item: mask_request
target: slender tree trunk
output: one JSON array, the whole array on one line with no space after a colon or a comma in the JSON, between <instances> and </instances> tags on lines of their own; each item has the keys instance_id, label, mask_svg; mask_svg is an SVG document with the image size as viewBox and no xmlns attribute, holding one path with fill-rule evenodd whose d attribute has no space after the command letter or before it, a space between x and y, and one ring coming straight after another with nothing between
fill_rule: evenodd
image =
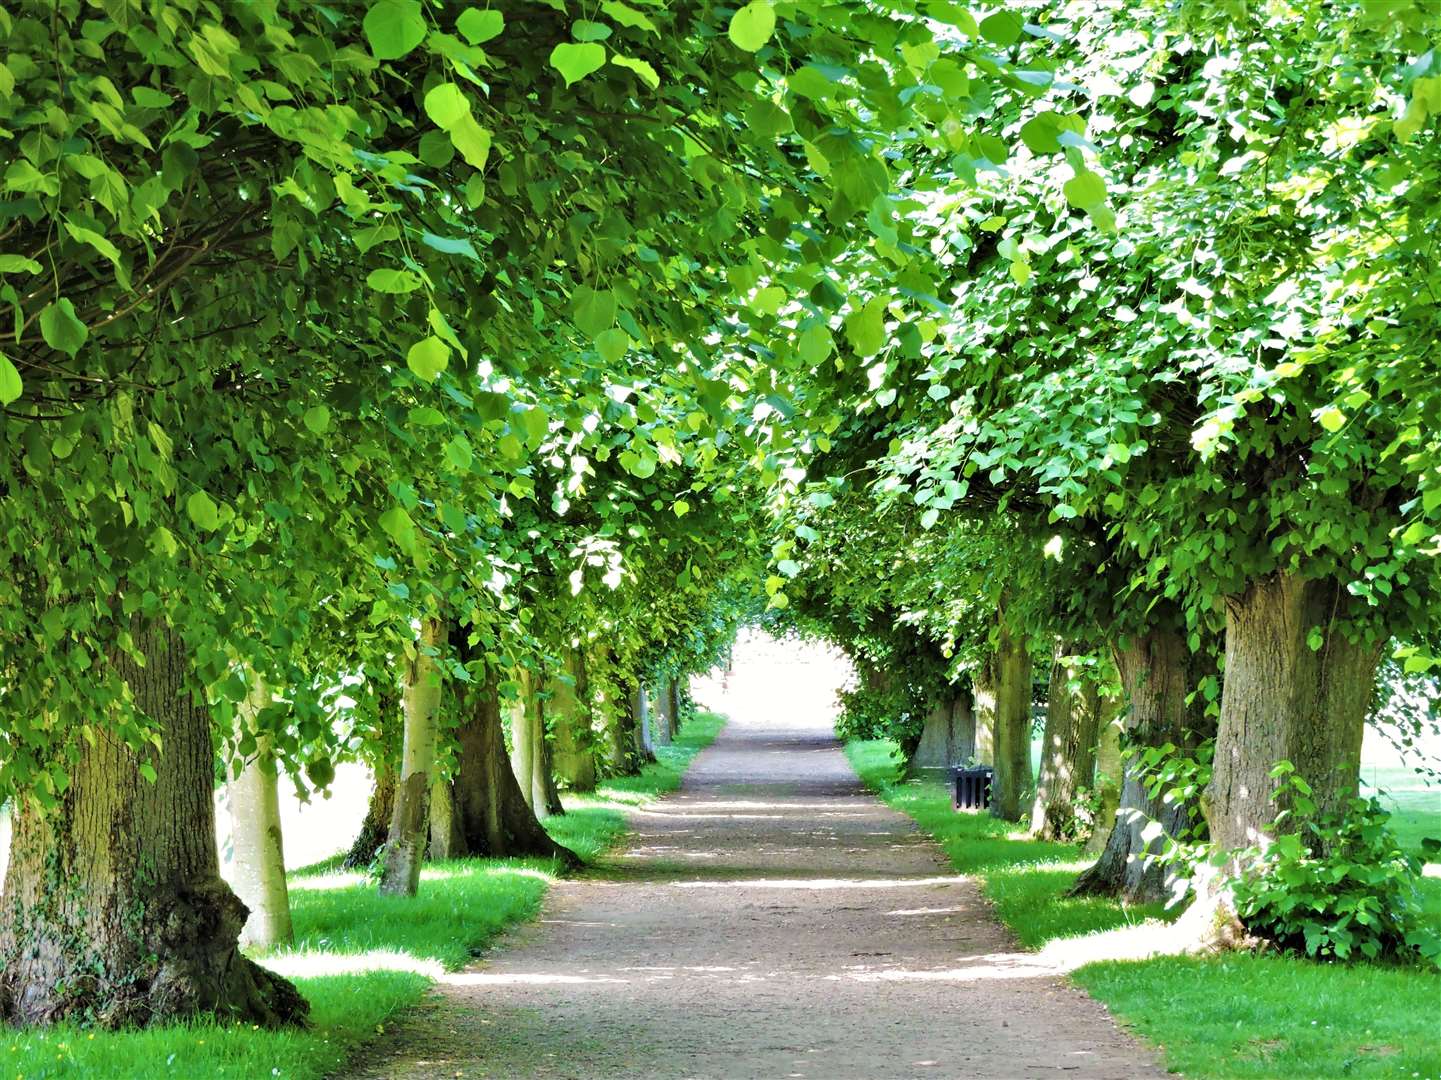
<instances>
[{"instance_id":1,"label":"slender tree trunk","mask_svg":"<svg viewBox=\"0 0 1441 1080\"><path fill-rule=\"evenodd\" d=\"M571 790L581 792L593 791L598 783L590 711L586 701L584 665L577 650L567 650L566 674L570 679L556 677L549 680L550 695L546 707L554 733L554 753L556 776Z\"/></svg>"},{"instance_id":2,"label":"slender tree trunk","mask_svg":"<svg viewBox=\"0 0 1441 1080\"><path fill-rule=\"evenodd\" d=\"M539 786L537 797L544 802L548 816L558 816L566 813L560 797L554 758L554 740L549 731L550 726L545 703L538 696L534 706L538 727L539 751L537 757L537 772L536 781Z\"/></svg>"},{"instance_id":3,"label":"slender tree trunk","mask_svg":"<svg viewBox=\"0 0 1441 1080\"><path fill-rule=\"evenodd\" d=\"M643 682L637 681L634 685L630 697L632 715L637 718L635 729L636 735L636 752L642 764L656 761L650 708Z\"/></svg>"},{"instance_id":4,"label":"slender tree trunk","mask_svg":"<svg viewBox=\"0 0 1441 1080\"><path fill-rule=\"evenodd\" d=\"M626 693L622 690L619 698L611 704L613 719L607 730L610 747L608 757L613 776L635 775L640 772L642 761L640 746L639 718L636 714L634 694Z\"/></svg>"},{"instance_id":5,"label":"slender tree trunk","mask_svg":"<svg viewBox=\"0 0 1441 1080\"><path fill-rule=\"evenodd\" d=\"M1153 798L1148 794L1134 755L1125 764L1118 814L1098 861L1078 878L1071 893L1113 895L1139 904L1168 898L1177 881L1174 872L1153 860L1164 848L1164 838L1147 830L1156 821L1168 836L1177 837L1193 823L1196 809L1163 797ZM1186 703L1196 669L1181 631L1170 620L1115 647L1115 659L1130 703L1123 726L1125 744L1138 750L1170 744L1184 750L1196 747L1199 735Z\"/></svg>"},{"instance_id":6,"label":"slender tree trunk","mask_svg":"<svg viewBox=\"0 0 1441 1080\"><path fill-rule=\"evenodd\" d=\"M1099 715L1100 719L1096 756L1096 783L1098 806L1092 831L1085 845L1085 852L1090 855L1098 855L1103 852L1116 822L1116 814L1119 807L1122 777L1120 704L1115 698L1101 698Z\"/></svg>"},{"instance_id":7,"label":"slender tree trunk","mask_svg":"<svg viewBox=\"0 0 1441 1080\"><path fill-rule=\"evenodd\" d=\"M670 718L672 739L678 734L684 721L684 706L686 694L682 690L681 681L678 677L668 680L667 685L669 697L669 704L668 713Z\"/></svg>"},{"instance_id":8,"label":"slender tree trunk","mask_svg":"<svg viewBox=\"0 0 1441 1080\"><path fill-rule=\"evenodd\" d=\"M92 1020L109 1027L162 1023L207 1013L270 1027L303 1022L308 1006L290 983L253 963L237 950L247 908L219 876L213 795L215 777L210 715L187 688L188 654L178 635L161 624L142 624L137 618L130 633L145 663L118 652L112 662L133 696L137 711L152 723L164 749L135 751L100 724L69 770L70 784L54 811L43 813L28 799L17 808L0 920L0 1017L19 1025ZM139 769L152 760L156 779L146 780Z\"/></svg>"},{"instance_id":9,"label":"slender tree trunk","mask_svg":"<svg viewBox=\"0 0 1441 1080\"><path fill-rule=\"evenodd\" d=\"M1025 641L1013 633L1003 612L996 655L995 706L995 772L993 786L992 815L1005 820L1019 820L1023 811L1023 801L1032 780L1030 753L1032 663Z\"/></svg>"},{"instance_id":10,"label":"slender tree trunk","mask_svg":"<svg viewBox=\"0 0 1441 1080\"><path fill-rule=\"evenodd\" d=\"M1307 581L1294 574L1281 574L1251 583L1247 591L1227 602L1226 663L1213 777L1207 792L1207 816L1214 844L1223 852L1251 846L1273 832L1272 823L1285 803L1270 772L1277 761L1288 761L1312 789L1311 797L1320 811L1339 809L1357 790L1362 733L1381 651L1380 643L1354 644L1343 635L1334 620L1350 606L1343 587L1336 581ZM1313 648L1307 639L1313 630L1321 633L1319 647Z\"/></svg>"},{"instance_id":11,"label":"slender tree trunk","mask_svg":"<svg viewBox=\"0 0 1441 1080\"><path fill-rule=\"evenodd\" d=\"M513 773L527 805L538 818L545 815L544 797L537 801L534 780L539 740L536 735L530 687L532 678L528 670L517 667L511 674L519 688L517 697L508 702L507 707L512 749L511 762Z\"/></svg>"},{"instance_id":12,"label":"slender tree trunk","mask_svg":"<svg viewBox=\"0 0 1441 1080\"><path fill-rule=\"evenodd\" d=\"M974 747L974 756L977 763L994 766L995 760L996 707L995 668L994 657L988 657L973 674L972 681L974 697L975 728Z\"/></svg>"},{"instance_id":13,"label":"slender tree trunk","mask_svg":"<svg viewBox=\"0 0 1441 1080\"><path fill-rule=\"evenodd\" d=\"M404 700L404 741L399 783L396 791L380 886L381 893L412 896L417 894L421 864L425 854L431 789L435 776L441 687L437 654L446 641L444 623L433 617L423 619L414 659L409 662Z\"/></svg>"},{"instance_id":14,"label":"slender tree trunk","mask_svg":"<svg viewBox=\"0 0 1441 1080\"><path fill-rule=\"evenodd\" d=\"M675 725L673 713L673 698L670 690L668 678L661 678L655 698L652 736L656 745L669 746L673 740Z\"/></svg>"},{"instance_id":15,"label":"slender tree trunk","mask_svg":"<svg viewBox=\"0 0 1441 1080\"><path fill-rule=\"evenodd\" d=\"M256 731L256 753L227 784L227 797L232 824L233 861L232 866L233 888L250 912L240 936L241 944L265 947L291 943L293 935L284 860L276 765L269 733ZM241 708L242 723L249 727L270 701L270 692L261 679L253 678L251 693Z\"/></svg>"},{"instance_id":16,"label":"slender tree trunk","mask_svg":"<svg viewBox=\"0 0 1441 1080\"><path fill-rule=\"evenodd\" d=\"M557 858L568 864L579 863L574 854L551 839L530 807L506 755L498 689L492 682L474 689L464 697L462 719L456 733L458 770L452 789L454 797L454 816L470 855L497 857L537 856Z\"/></svg>"},{"instance_id":17,"label":"slender tree trunk","mask_svg":"<svg viewBox=\"0 0 1441 1080\"><path fill-rule=\"evenodd\" d=\"M1098 727L1099 697L1094 681L1068 662L1074 657L1063 647L1058 649L1050 673L1050 686L1037 789L1032 809L1031 833L1039 838L1050 840L1072 840L1078 832L1078 812L1081 792L1092 788L1095 768L1095 749Z\"/></svg>"}]
</instances>

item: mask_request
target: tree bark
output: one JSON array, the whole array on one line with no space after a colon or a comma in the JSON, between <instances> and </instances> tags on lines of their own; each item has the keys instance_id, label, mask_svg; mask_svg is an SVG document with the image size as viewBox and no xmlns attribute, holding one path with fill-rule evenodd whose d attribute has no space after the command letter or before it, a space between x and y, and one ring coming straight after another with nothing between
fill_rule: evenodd
<instances>
[{"instance_id":1,"label":"tree bark","mask_svg":"<svg viewBox=\"0 0 1441 1080\"><path fill-rule=\"evenodd\" d=\"M178 634L161 624L135 621L130 633L145 663L118 652L111 662L131 692L137 712L151 721L164 749L135 751L101 725L70 768L70 784L56 808L46 813L26 799L17 808L0 925L0 1016L19 1025L92 1020L108 1027L139 1026L206 1014L272 1027L303 1022L309 1007L290 983L256 965L238 951L238 937L248 915L245 906L219 876L213 798L215 776L210 715L187 688L188 654ZM152 758L156 779L147 781L138 769Z\"/></svg>"},{"instance_id":2,"label":"tree bark","mask_svg":"<svg viewBox=\"0 0 1441 1080\"><path fill-rule=\"evenodd\" d=\"M1094 681L1079 671L1067 649L1059 646L1051 669L1046 722L1043 736L1040 767L1031 819L1031 831L1034 836L1048 840L1071 840L1079 834L1078 809L1082 791L1092 789L1096 759L1095 748L1098 729L1099 696Z\"/></svg>"},{"instance_id":3,"label":"tree bark","mask_svg":"<svg viewBox=\"0 0 1441 1080\"><path fill-rule=\"evenodd\" d=\"M679 677L668 680L667 685L669 697L669 707L668 711L670 720L672 741L679 732L684 721L684 708L685 696L682 691Z\"/></svg>"},{"instance_id":4,"label":"tree bark","mask_svg":"<svg viewBox=\"0 0 1441 1080\"><path fill-rule=\"evenodd\" d=\"M557 779L571 790L579 792L594 791L598 782L590 710L586 701L584 665L578 650L567 650L565 674L570 678L554 677L548 681L549 697L545 707L554 732L554 757Z\"/></svg>"},{"instance_id":5,"label":"tree bark","mask_svg":"<svg viewBox=\"0 0 1441 1080\"><path fill-rule=\"evenodd\" d=\"M534 856L555 858L572 865L580 862L572 852L550 838L527 802L506 754L499 692L494 683L487 683L465 695L461 722L457 730L458 772L452 787L454 816L469 854L477 856L502 857Z\"/></svg>"},{"instance_id":6,"label":"tree bark","mask_svg":"<svg viewBox=\"0 0 1441 1080\"><path fill-rule=\"evenodd\" d=\"M654 747L651 713L643 682L637 681L634 685L630 695L631 711L636 720L634 730L636 739L635 750L641 764L656 762Z\"/></svg>"},{"instance_id":7,"label":"tree bark","mask_svg":"<svg viewBox=\"0 0 1441 1080\"><path fill-rule=\"evenodd\" d=\"M658 686L655 701L655 707L652 714L652 737L655 745L666 746L672 744L675 728L675 722L673 712L673 697L670 690L668 678L662 678Z\"/></svg>"},{"instance_id":8,"label":"tree bark","mask_svg":"<svg viewBox=\"0 0 1441 1080\"><path fill-rule=\"evenodd\" d=\"M270 734L256 731L256 753L227 784L227 797L232 824L233 861L232 866L233 888L250 913L239 937L242 944L264 948L292 942L293 934L284 861L276 763ZM261 679L253 678L251 692L241 709L242 722L252 726L259 713L270 703L270 692Z\"/></svg>"},{"instance_id":9,"label":"tree bark","mask_svg":"<svg viewBox=\"0 0 1441 1080\"><path fill-rule=\"evenodd\" d=\"M428 859L435 861L462 858L471 854L456 808L455 780L437 777L431 786L428 821Z\"/></svg>"},{"instance_id":10,"label":"tree bark","mask_svg":"<svg viewBox=\"0 0 1441 1080\"><path fill-rule=\"evenodd\" d=\"M1122 776L1120 706L1114 697L1101 698L1099 709L1099 729L1096 754L1096 785L1098 804L1093 827L1084 849L1088 855L1098 855L1103 852L1116 821L1116 814L1119 807Z\"/></svg>"},{"instance_id":11,"label":"tree bark","mask_svg":"<svg viewBox=\"0 0 1441 1080\"><path fill-rule=\"evenodd\" d=\"M1019 820L1023 811L1023 800L1032 780L1030 754L1032 662L1024 639L1014 634L1003 611L995 660L995 772L993 782L992 815L1005 820Z\"/></svg>"},{"instance_id":12,"label":"tree bark","mask_svg":"<svg viewBox=\"0 0 1441 1080\"><path fill-rule=\"evenodd\" d=\"M447 640L442 620L432 617L422 620L414 658L409 662L404 700L404 740L401 766L379 888L382 893L413 896L417 893L420 871L426 848L430 797L435 775L441 690L437 654Z\"/></svg>"},{"instance_id":13,"label":"tree bark","mask_svg":"<svg viewBox=\"0 0 1441 1080\"><path fill-rule=\"evenodd\" d=\"M1200 718L1189 715L1186 701L1198 663L1190 654L1181 631L1168 621L1115 646L1115 659L1130 705L1122 726L1125 743L1136 750L1173 744L1180 750L1193 749L1198 743ZM1097 862L1079 876L1071 891L1073 895L1100 894L1116 896L1137 904L1167 899L1176 884L1176 874L1153 859L1164 849L1165 838L1156 834L1148 840L1143 836L1151 822L1157 822L1170 837L1180 836L1194 821L1198 809L1164 798L1152 798L1147 791L1135 756L1125 763L1117 817Z\"/></svg>"},{"instance_id":14,"label":"tree bark","mask_svg":"<svg viewBox=\"0 0 1441 1080\"><path fill-rule=\"evenodd\" d=\"M926 719L919 742L908 764L911 770L944 768L969 762L975 756L976 720L972 691L968 688L948 687L946 696L931 710Z\"/></svg>"},{"instance_id":15,"label":"tree bark","mask_svg":"<svg viewBox=\"0 0 1441 1080\"><path fill-rule=\"evenodd\" d=\"M1381 652L1380 642L1356 644L1345 637L1336 623L1350 601L1339 581L1307 581L1292 572L1256 581L1227 603L1226 662L1213 776L1207 792L1207 816L1214 844L1223 852L1255 845L1273 832L1272 823L1286 802L1270 772L1278 761L1289 761L1312 789L1311 798L1321 812L1339 809L1357 790L1362 734ZM1313 648L1307 639L1314 629L1320 633L1319 647Z\"/></svg>"},{"instance_id":16,"label":"tree bark","mask_svg":"<svg viewBox=\"0 0 1441 1080\"><path fill-rule=\"evenodd\" d=\"M364 868L369 866L383 847L388 833L390 820L393 812L396 781L394 769L387 760L382 759L376 763L371 795L360 832L343 860L343 865L348 868Z\"/></svg>"},{"instance_id":17,"label":"tree bark","mask_svg":"<svg viewBox=\"0 0 1441 1080\"><path fill-rule=\"evenodd\" d=\"M527 803L539 820L565 811L560 803L552 769L550 744L546 737L544 709L535 688L535 678L525 669L517 669L516 680L521 686L520 697L511 706L511 727L513 749L512 766Z\"/></svg>"},{"instance_id":18,"label":"tree bark","mask_svg":"<svg viewBox=\"0 0 1441 1080\"><path fill-rule=\"evenodd\" d=\"M994 657L987 657L974 673L972 679L975 722L974 757L978 764L995 766L996 701Z\"/></svg>"},{"instance_id":19,"label":"tree bark","mask_svg":"<svg viewBox=\"0 0 1441 1080\"><path fill-rule=\"evenodd\" d=\"M640 744L639 719L636 713L634 694L622 690L618 699L612 703L613 719L607 730L609 745L608 763L613 775L622 776L636 775L640 772L642 763Z\"/></svg>"}]
</instances>

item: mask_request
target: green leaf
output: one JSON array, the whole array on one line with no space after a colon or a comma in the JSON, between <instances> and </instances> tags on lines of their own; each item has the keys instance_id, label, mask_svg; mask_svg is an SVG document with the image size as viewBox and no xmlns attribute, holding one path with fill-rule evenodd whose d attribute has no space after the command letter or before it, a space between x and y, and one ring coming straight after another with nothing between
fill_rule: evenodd
<instances>
[{"instance_id":1,"label":"green leaf","mask_svg":"<svg viewBox=\"0 0 1441 1080\"><path fill-rule=\"evenodd\" d=\"M1106 197L1106 188L1102 179L1096 174L1087 170L1082 170L1064 184L1063 189L1066 200L1071 206L1085 210L1104 202Z\"/></svg>"},{"instance_id":2,"label":"green leaf","mask_svg":"<svg viewBox=\"0 0 1441 1080\"><path fill-rule=\"evenodd\" d=\"M979 32L984 39L1004 48L1008 48L1020 39L1023 28L1022 20L1010 11L998 11L988 16L979 23Z\"/></svg>"},{"instance_id":3,"label":"green leaf","mask_svg":"<svg viewBox=\"0 0 1441 1080\"><path fill-rule=\"evenodd\" d=\"M572 23L571 29L572 37L577 41L587 42L607 40L613 33L612 28L605 24L586 19L578 19Z\"/></svg>"},{"instance_id":4,"label":"green leaf","mask_svg":"<svg viewBox=\"0 0 1441 1080\"><path fill-rule=\"evenodd\" d=\"M209 495L203 490L197 490L188 497L186 503L187 514L197 527L206 531L213 531L219 527L220 521L218 508Z\"/></svg>"},{"instance_id":5,"label":"green leaf","mask_svg":"<svg viewBox=\"0 0 1441 1080\"><path fill-rule=\"evenodd\" d=\"M362 22L362 28L374 56L381 60L394 60L405 56L425 39L427 27L419 0L377 0L371 6Z\"/></svg>"},{"instance_id":6,"label":"green leaf","mask_svg":"<svg viewBox=\"0 0 1441 1080\"><path fill-rule=\"evenodd\" d=\"M470 104L464 93L455 83L447 82L436 85L424 97L424 106L427 116L440 128L449 130L464 118L471 115Z\"/></svg>"},{"instance_id":7,"label":"green leaf","mask_svg":"<svg viewBox=\"0 0 1441 1080\"><path fill-rule=\"evenodd\" d=\"M420 286L420 279L411 271L389 268L381 268L373 271L366 277L367 285L376 291L389 294L400 294L412 292Z\"/></svg>"},{"instance_id":8,"label":"green leaf","mask_svg":"<svg viewBox=\"0 0 1441 1080\"><path fill-rule=\"evenodd\" d=\"M617 328L613 328L602 331L595 338L597 353L606 364L614 364L624 357L630 346L631 342L629 334L624 330Z\"/></svg>"},{"instance_id":9,"label":"green leaf","mask_svg":"<svg viewBox=\"0 0 1441 1080\"><path fill-rule=\"evenodd\" d=\"M422 233L421 239L423 243L432 248L443 253L461 255L478 262L480 257L469 239L462 237L442 237L427 231Z\"/></svg>"},{"instance_id":10,"label":"green leaf","mask_svg":"<svg viewBox=\"0 0 1441 1080\"><path fill-rule=\"evenodd\" d=\"M307 410L303 417L303 422L306 428L316 435L323 434L329 429L331 417L330 409L324 405L317 405Z\"/></svg>"},{"instance_id":11,"label":"green leaf","mask_svg":"<svg viewBox=\"0 0 1441 1080\"><path fill-rule=\"evenodd\" d=\"M498 36L503 32L505 24L503 13L497 10L483 10L469 7L456 19L456 28L471 45L479 45Z\"/></svg>"},{"instance_id":12,"label":"green leaf","mask_svg":"<svg viewBox=\"0 0 1441 1080\"><path fill-rule=\"evenodd\" d=\"M614 65L630 70L635 73L652 89L658 88L660 84L660 77L651 64L644 60L613 53L609 61Z\"/></svg>"},{"instance_id":13,"label":"green leaf","mask_svg":"<svg viewBox=\"0 0 1441 1080\"><path fill-rule=\"evenodd\" d=\"M381 527L402 550L408 553L413 552L415 545L415 524L404 508L396 506L380 515L379 522Z\"/></svg>"},{"instance_id":14,"label":"green leaf","mask_svg":"<svg viewBox=\"0 0 1441 1080\"><path fill-rule=\"evenodd\" d=\"M883 298L877 297L872 299L861 309L848 316L845 321L845 329L847 337L856 353L862 356L870 356L880 351L886 342L884 322L885 304Z\"/></svg>"},{"instance_id":15,"label":"green leaf","mask_svg":"<svg viewBox=\"0 0 1441 1080\"><path fill-rule=\"evenodd\" d=\"M581 332L594 339L614 324L616 315L616 303L614 295L609 290L595 290L587 286L582 286L576 289L572 297L572 313L575 324Z\"/></svg>"},{"instance_id":16,"label":"green leaf","mask_svg":"<svg viewBox=\"0 0 1441 1080\"><path fill-rule=\"evenodd\" d=\"M805 330L800 336L797 347L800 358L808 364L815 365L822 363L830 356L834 346L831 334L827 326L817 322Z\"/></svg>"},{"instance_id":17,"label":"green leaf","mask_svg":"<svg viewBox=\"0 0 1441 1080\"><path fill-rule=\"evenodd\" d=\"M484 169L493 142L490 132L481 126L471 117L467 116L450 129L449 134L454 145L468 164L477 169Z\"/></svg>"},{"instance_id":18,"label":"green leaf","mask_svg":"<svg viewBox=\"0 0 1441 1080\"><path fill-rule=\"evenodd\" d=\"M40 313L40 325L43 338L50 347L74 356L84 344L88 336L88 328L77 318L72 302L67 298L62 298L50 304Z\"/></svg>"},{"instance_id":19,"label":"green leaf","mask_svg":"<svg viewBox=\"0 0 1441 1080\"><path fill-rule=\"evenodd\" d=\"M14 273L23 272L33 274L39 274L42 270L42 266L38 261L22 256L10 254L0 255L0 273Z\"/></svg>"},{"instance_id":20,"label":"green leaf","mask_svg":"<svg viewBox=\"0 0 1441 1080\"><path fill-rule=\"evenodd\" d=\"M591 42L584 43L562 43L554 47L549 58L550 65L560 72L569 86L598 70L606 61L606 51L604 46Z\"/></svg>"},{"instance_id":21,"label":"green leaf","mask_svg":"<svg viewBox=\"0 0 1441 1080\"><path fill-rule=\"evenodd\" d=\"M776 13L771 0L752 0L733 14L728 29L728 37L739 48L748 52L755 52L764 46L773 34L776 23Z\"/></svg>"},{"instance_id":22,"label":"green leaf","mask_svg":"<svg viewBox=\"0 0 1441 1080\"><path fill-rule=\"evenodd\" d=\"M1347 417L1342 411L1334 406L1326 406L1315 413L1315 420L1328 432L1334 433L1340 430L1347 423Z\"/></svg>"},{"instance_id":23,"label":"green leaf","mask_svg":"<svg viewBox=\"0 0 1441 1080\"><path fill-rule=\"evenodd\" d=\"M10 359L4 354L0 352L0 406L7 406L19 398L23 391L23 383L18 370Z\"/></svg>"},{"instance_id":24,"label":"green leaf","mask_svg":"<svg viewBox=\"0 0 1441 1080\"><path fill-rule=\"evenodd\" d=\"M425 338L411 346L407 354L407 365L412 372L420 378L428 382L433 382L447 368L450 348L443 340L433 335Z\"/></svg>"},{"instance_id":25,"label":"green leaf","mask_svg":"<svg viewBox=\"0 0 1441 1080\"><path fill-rule=\"evenodd\" d=\"M646 30L654 33L658 33L656 26L650 18L620 0L602 0L601 10L615 22L619 25Z\"/></svg>"}]
</instances>

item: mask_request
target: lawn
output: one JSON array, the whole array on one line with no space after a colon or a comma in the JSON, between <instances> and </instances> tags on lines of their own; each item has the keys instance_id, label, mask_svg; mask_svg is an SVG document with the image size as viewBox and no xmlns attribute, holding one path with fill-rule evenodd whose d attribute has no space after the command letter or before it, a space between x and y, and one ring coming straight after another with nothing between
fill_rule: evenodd
<instances>
[{"instance_id":1,"label":"lawn","mask_svg":"<svg viewBox=\"0 0 1441 1080\"><path fill-rule=\"evenodd\" d=\"M0 1079L38 1080L83 1075L118 1080L161 1078L272 1078L316 1080L335 1071L404 1010L416 1004L437 977L465 966L508 925L533 917L558 869L548 860L457 860L429 864L424 870L417 898L383 897L363 875L338 869L338 857L294 871L289 877L296 944L255 958L294 980L312 1005L312 1027L303 1031L272 1032L205 1022L133 1032L104 1032L68 1026L10 1033L0 1044ZM687 722L673 746L658 748L658 760L638 776L605 780L596 794L563 796L568 814L546 822L551 834L590 861L626 834L625 809L642 805L677 787L692 757L713 739L725 721L717 714L701 713Z\"/></svg>"},{"instance_id":2,"label":"lawn","mask_svg":"<svg viewBox=\"0 0 1441 1080\"><path fill-rule=\"evenodd\" d=\"M1169 1068L1190 1077L1441 1077L1441 974L1412 967L1328 964L1287 957L1235 954L1216 958L1166 958L1092 963L1078 969L1071 977L1109 1007L1115 1016L1161 1049ZM986 816L952 812L947 789L937 780L901 781L893 742L878 740L848 744L846 753L863 780L893 806L910 815L942 844L958 871L978 875L999 917L1025 947L1035 949L1057 939L1111 929L1162 914L1155 908L1127 908L1103 898L1070 899L1062 894L1087 861L1075 846L1031 841L1017 828ZM1419 850L1420 836L1441 833L1434 788L1428 793L1396 771L1388 789L1399 834ZM1422 883L1432 913L1441 924L1441 880L1431 877Z\"/></svg>"}]
</instances>

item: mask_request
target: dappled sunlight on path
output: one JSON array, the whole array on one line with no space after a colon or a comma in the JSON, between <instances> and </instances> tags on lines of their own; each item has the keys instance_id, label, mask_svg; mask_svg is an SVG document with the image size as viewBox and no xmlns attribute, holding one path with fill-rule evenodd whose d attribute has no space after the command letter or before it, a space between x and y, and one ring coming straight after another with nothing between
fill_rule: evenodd
<instances>
[{"instance_id":1,"label":"dappled sunlight on path","mask_svg":"<svg viewBox=\"0 0 1441 1080\"><path fill-rule=\"evenodd\" d=\"M772 656L751 665L742 659L719 705L735 719L696 760L680 793L632 816L633 842L582 877L557 884L539 921L514 932L489 962L443 978L431 1008L394 1029L395 1043L361 1075L369 1077L891 1077L912 1075L1142 1077L1165 1075L1095 1002L1057 977L1068 964L1041 954L1018 953L971 881L951 873L943 853L906 818L866 795L830 733L830 694L836 674L815 663L786 664Z\"/></svg>"}]
</instances>

